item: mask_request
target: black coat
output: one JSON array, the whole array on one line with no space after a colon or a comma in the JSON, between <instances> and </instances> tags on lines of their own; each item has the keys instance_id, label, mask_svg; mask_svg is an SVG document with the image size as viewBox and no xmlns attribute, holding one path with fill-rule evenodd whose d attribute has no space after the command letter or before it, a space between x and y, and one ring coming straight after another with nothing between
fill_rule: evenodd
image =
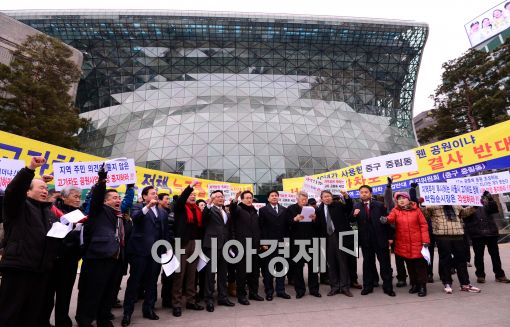
<instances>
[{"instance_id":1,"label":"black coat","mask_svg":"<svg viewBox=\"0 0 510 327\"><path fill-rule=\"evenodd\" d=\"M131 213L131 217L133 222L133 227L126 252L128 256L134 255L139 256L151 256L152 245L159 240L165 240L169 241L168 224L168 212L158 206L153 207L157 210L158 215L157 218L151 208L144 214L142 209L146 206L142 202L134 205Z\"/></svg>"},{"instance_id":2,"label":"black coat","mask_svg":"<svg viewBox=\"0 0 510 327\"><path fill-rule=\"evenodd\" d=\"M214 206L204 208L202 215L202 220L204 231L203 244L203 248L212 248L212 244L211 239L216 237L217 241L217 247L220 251L226 242L231 239L232 220L229 214L227 212L227 223L225 224L223 217L219 209Z\"/></svg>"},{"instance_id":3,"label":"black coat","mask_svg":"<svg viewBox=\"0 0 510 327\"><path fill-rule=\"evenodd\" d=\"M120 244L119 239L116 234L119 222L115 209L104 204L106 189L106 182L98 182L91 191L91 198L88 218L84 225L83 237L84 243L83 247L84 251L84 259L95 259L118 258L121 254Z\"/></svg>"},{"instance_id":4,"label":"black coat","mask_svg":"<svg viewBox=\"0 0 510 327\"><path fill-rule=\"evenodd\" d=\"M291 239L297 239L301 240L306 239L311 239L318 236L317 224L313 222L295 222L294 219L298 214L301 214L302 208L297 203L292 205L291 205L286 209L285 213L288 224L289 224L290 232L289 234Z\"/></svg>"},{"instance_id":5,"label":"black coat","mask_svg":"<svg viewBox=\"0 0 510 327\"><path fill-rule=\"evenodd\" d=\"M352 230L350 223L350 216L353 206L353 202L351 198L347 198L345 204L333 202L328 206L329 212L331 218L335 229L335 233ZM317 208L316 213L317 216L316 223L318 227L319 235L321 237L327 237L327 226L324 209L325 204L321 203L321 205Z\"/></svg>"},{"instance_id":6,"label":"black coat","mask_svg":"<svg viewBox=\"0 0 510 327\"><path fill-rule=\"evenodd\" d=\"M174 216L174 238L180 238L182 246L185 246L189 240L202 238L202 228L198 226L198 223L188 223L188 217L186 207L186 202L193 190L190 186L187 186L178 198L173 204ZM197 205L196 210L200 210Z\"/></svg>"},{"instance_id":7,"label":"black coat","mask_svg":"<svg viewBox=\"0 0 510 327\"><path fill-rule=\"evenodd\" d=\"M390 225L380 223L380 216L387 216L388 214L387 210L382 202L371 200L370 203L370 217L367 217L363 203L359 202L354 204L353 210L360 209L360 212L357 217L353 217L353 220L357 222L358 228L358 238L360 246L376 246L380 248L387 248L389 240L394 238L394 232Z\"/></svg>"},{"instance_id":8,"label":"black coat","mask_svg":"<svg viewBox=\"0 0 510 327\"><path fill-rule=\"evenodd\" d=\"M468 217L464 218L465 229L471 238L490 237L499 236L499 230L494 219L494 214L498 212L498 208L497 204L494 200L490 200L488 204L481 207L478 207L476 213Z\"/></svg>"},{"instance_id":9,"label":"black coat","mask_svg":"<svg viewBox=\"0 0 510 327\"><path fill-rule=\"evenodd\" d=\"M8 186L5 191L3 214L5 233L5 244L4 253L0 262L0 269L17 269L35 272L46 272L51 270L61 240L45 236L53 224L57 219L51 211L52 204L48 202L41 202L27 197L27 192L34 177L34 171L27 168L22 168L17 174Z\"/></svg>"},{"instance_id":10,"label":"black coat","mask_svg":"<svg viewBox=\"0 0 510 327\"><path fill-rule=\"evenodd\" d=\"M287 221L286 208L278 204L278 213L276 213L271 204L267 204L266 206L259 209L259 221L261 232L261 238L264 240L274 240L283 241L284 237L289 237L289 222Z\"/></svg>"},{"instance_id":11,"label":"black coat","mask_svg":"<svg viewBox=\"0 0 510 327\"><path fill-rule=\"evenodd\" d=\"M242 203L238 204L233 201L230 205L230 211L232 219L232 237L241 242L244 246L246 243L246 238L252 238L252 248L257 250L260 245L260 230L259 219L257 211L253 206L247 206Z\"/></svg>"}]
</instances>

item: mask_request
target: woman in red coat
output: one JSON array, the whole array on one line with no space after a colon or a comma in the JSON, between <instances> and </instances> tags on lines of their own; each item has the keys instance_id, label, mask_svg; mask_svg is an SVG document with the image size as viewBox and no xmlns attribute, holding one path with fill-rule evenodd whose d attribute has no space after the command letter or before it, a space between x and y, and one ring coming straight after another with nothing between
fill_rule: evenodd
<instances>
[{"instance_id":1,"label":"woman in red coat","mask_svg":"<svg viewBox=\"0 0 510 327\"><path fill-rule=\"evenodd\" d=\"M397 192L394 197L397 204L392 210L387 218L387 223L395 225L395 248L394 252L405 260L410 279L411 287L409 291L412 294L417 293L421 297L426 296L427 292L426 288L427 278L427 263L421 253L423 246L428 247L430 241L427 222L422 212L415 202L411 202L408 194L403 192Z\"/></svg>"}]
</instances>

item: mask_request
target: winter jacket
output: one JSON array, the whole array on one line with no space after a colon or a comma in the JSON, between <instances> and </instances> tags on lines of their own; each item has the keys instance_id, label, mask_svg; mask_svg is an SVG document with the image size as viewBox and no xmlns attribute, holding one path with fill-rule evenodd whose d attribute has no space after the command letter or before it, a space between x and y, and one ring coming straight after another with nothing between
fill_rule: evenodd
<instances>
[{"instance_id":1,"label":"winter jacket","mask_svg":"<svg viewBox=\"0 0 510 327\"><path fill-rule=\"evenodd\" d=\"M499 236L499 231L498 227L495 222L493 214L498 213L498 208L497 204L494 200L490 200L487 205L477 208L475 214L464 218L465 228L470 237L473 238L488 237Z\"/></svg>"},{"instance_id":2,"label":"winter jacket","mask_svg":"<svg viewBox=\"0 0 510 327\"><path fill-rule=\"evenodd\" d=\"M394 207L388 216L388 223L395 224L395 248L394 252L398 255L405 258L412 259L422 258L421 250L424 243L430 244L430 241L427 222L422 212L414 202L409 202L411 203L409 211L398 206Z\"/></svg>"},{"instance_id":3,"label":"winter jacket","mask_svg":"<svg viewBox=\"0 0 510 327\"><path fill-rule=\"evenodd\" d=\"M257 210L252 206L247 206L242 203L238 203L233 201L230 205L230 210L232 221L232 226L233 228L232 233L233 238L241 242L244 246L246 243L246 238L252 238L252 249L258 249L260 245L260 238L261 232L259 222L259 218Z\"/></svg>"}]
</instances>

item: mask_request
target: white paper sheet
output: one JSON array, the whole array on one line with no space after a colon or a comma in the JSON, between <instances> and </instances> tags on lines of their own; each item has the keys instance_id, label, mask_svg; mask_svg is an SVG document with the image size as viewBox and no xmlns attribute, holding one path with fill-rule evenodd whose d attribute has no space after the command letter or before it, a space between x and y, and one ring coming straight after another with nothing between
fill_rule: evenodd
<instances>
[{"instance_id":1,"label":"white paper sheet","mask_svg":"<svg viewBox=\"0 0 510 327\"><path fill-rule=\"evenodd\" d=\"M313 214L315 214L315 210L313 207L309 206L305 206L302 208L301 215L305 216L304 217L304 219L300 222L311 222L313 218L309 217Z\"/></svg>"},{"instance_id":2,"label":"white paper sheet","mask_svg":"<svg viewBox=\"0 0 510 327\"><path fill-rule=\"evenodd\" d=\"M64 238L72 229L72 225L65 225L59 222L54 222L56 223L53 223L51 228L48 232L47 235L48 237L59 238Z\"/></svg>"},{"instance_id":3,"label":"white paper sheet","mask_svg":"<svg viewBox=\"0 0 510 327\"><path fill-rule=\"evenodd\" d=\"M431 259L430 252L428 248L428 247L423 246L421 252L422 255L429 265L431 264Z\"/></svg>"},{"instance_id":4,"label":"white paper sheet","mask_svg":"<svg viewBox=\"0 0 510 327\"><path fill-rule=\"evenodd\" d=\"M201 257L199 256L198 262L197 265L197 271L200 272L207 264L209 260L210 259L206 258L208 260L205 260Z\"/></svg>"},{"instance_id":5,"label":"white paper sheet","mask_svg":"<svg viewBox=\"0 0 510 327\"><path fill-rule=\"evenodd\" d=\"M76 223L86 217L79 209L77 209L64 215L60 218L61 222L63 219L64 218L66 222L72 223Z\"/></svg>"},{"instance_id":6,"label":"white paper sheet","mask_svg":"<svg viewBox=\"0 0 510 327\"><path fill-rule=\"evenodd\" d=\"M180 263L176 256L173 256L173 252L169 251L161 256L161 260L168 263L166 263L162 265L163 270L166 276L170 276L171 275L180 267Z\"/></svg>"}]
</instances>

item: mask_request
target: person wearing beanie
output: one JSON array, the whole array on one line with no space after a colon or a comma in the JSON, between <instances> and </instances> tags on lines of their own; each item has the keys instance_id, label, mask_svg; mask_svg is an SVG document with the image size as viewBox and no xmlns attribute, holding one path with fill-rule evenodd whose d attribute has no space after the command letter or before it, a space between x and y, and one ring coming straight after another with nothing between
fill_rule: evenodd
<instances>
[{"instance_id":1,"label":"person wearing beanie","mask_svg":"<svg viewBox=\"0 0 510 327\"><path fill-rule=\"evenodd\" d=\"M396 205L391 211L386 220L387 223L395 225L395 253L404 259L406 264L410 280L411 287L409 291L412 294L418 293L418 296L422 297L426 296L427 292L426 286L427 280L427 263L421 252L423 246L428 247L430 241L427 222L422 212L415 202L411 202L409 194L404 192L397 192L394 197Z\"/></svg>"}]
</instances>

